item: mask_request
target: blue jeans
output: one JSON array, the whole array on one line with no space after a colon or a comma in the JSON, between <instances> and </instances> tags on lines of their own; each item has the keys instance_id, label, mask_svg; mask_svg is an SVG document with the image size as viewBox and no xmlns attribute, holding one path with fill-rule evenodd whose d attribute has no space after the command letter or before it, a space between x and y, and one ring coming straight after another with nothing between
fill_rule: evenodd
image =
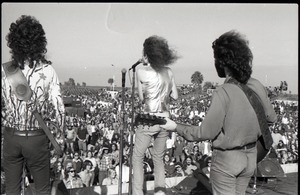
<instances>
[{"instance_id":1,"label":"blue jeans","mask_svg":"<svg viewBox=\"0 0 300 195\"><path fill-rule=\"evenodd\" d=\"M253 175L257 165L256 161L257 157L257 149L258 148L254 147L249 149L233 150L228 150L224 151L218 150L213 150L210 176L210 180L212 185L213 195L244 195L247 188L250 180Z\"/></svg>"},{"instance_id":2,"label":"blue jeans","mask_svg":"<svg viewBox=\"0 0 300 195\"><path fill-rule=\"evenodd\" d=\"M23 169L23 163L26 161L27 166L32 176L34 181L36 194L43 195L47 195L51 193L50 180L50 160L49 141L46 135L33 136L25 137L13 135L13 130L15 129L5 127L3 144L4 160L3 167L4 167L6 182L6 195L21 195L21 185Z\"/></svg>"},{"instance_id":3,"label":"blue jeans","mask_svg":"<svg viewBox=\"0 0 300 195\"><path fill-rule=\"evenodd\" d=\"M158 125L150 126L144 126L140 125L135 133L135 139L133 153L132 161L133 169L133 180L132 195L143 195L144 171L143 167L144 157L145 153L150 143L152 138L154 138L153 150L152 154L152 158L154 165L154 176L155 180L154 183L155 187L154 191L165 190L165 172L163 158L166 147L166 141L168 137L168 132L162 129Z\"/></svg>"}]
</instances>

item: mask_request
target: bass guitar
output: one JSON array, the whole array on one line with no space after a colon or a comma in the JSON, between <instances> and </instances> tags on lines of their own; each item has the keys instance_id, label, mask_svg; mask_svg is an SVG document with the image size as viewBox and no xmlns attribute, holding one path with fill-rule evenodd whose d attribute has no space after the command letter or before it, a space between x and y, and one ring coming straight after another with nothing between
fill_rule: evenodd
<instances>
[{"instance_id":1,"label":"bass guitar","mask_svg":"<svg viewBox=\"0 0 300 195\"><path fill-rule=\"evenodd\" d=\"M161 125L166 124L166 119L165 121L164 117L156 116L157 115L143 114L140 113L135 117L135 121L134 125L136 126L141 125L150 125L148 126Z\"/></svg>"}]
</instances>

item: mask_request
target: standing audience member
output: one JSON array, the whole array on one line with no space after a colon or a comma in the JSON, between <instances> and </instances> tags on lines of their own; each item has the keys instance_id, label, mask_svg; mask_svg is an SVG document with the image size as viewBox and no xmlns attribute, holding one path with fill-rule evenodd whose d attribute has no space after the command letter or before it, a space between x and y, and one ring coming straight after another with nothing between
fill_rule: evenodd
<instances>
[{"instance_id":1,"label":"standing audience member","mask_svg":"<svg viewBox=\"0 0 300 195\"><path fill-rule=\"evenodd\" d=\"M110 153L109 155L109 149L106 147L103 148L103 153L101 158L100 161L100 166L98 166L99 168L99 180L98 178L99 184L102 184L103 180L107 177L107 173L108 169L113 167L112 163L113 157Z\"/></svg>"},{"instance_id":2,"label":"standing audience member","mask_svg":"<svg viewBox=\"0 0 300 195\"><path fill-rule=\"evenodd\" d=\"M87 142L89 135L87 131L87 129L85 125L81 123L78 128L77 135L78 143L78 147L80 152L85 151L83 152L87 151Z\"/></svg>"},{"instance_id":3,"label":"standing audience member","mask_svg":"<svg viewBox=\"0 0 300 195\"><path fill-rule=\"evenodd\" d=\"M169 154L165 154L164 157L164 165L166 178L173 177L175 173L175 166L174 162L172 162Z\"/></svg>"},{"instance_id":4,"label":"standing audience member","mask_svg":"<svg viewBox=\"0 0 300 195\"><path fill-rule=\"evenodd\" d=\"M185 158L184 149L185 145L185 141L183 140L182 136L177 135L176 138L176 140L174 144L174 155L176 162L184 162Z\"/></svg>"},{"instance_id":5,"label":"standing audience member","mask_svg":"<svg viewBox=\"0 0 300 195\"><path fill-rule=\"evenodd\" d=\"M76 133L74 128L72 128L74 127L70 125L67 127L66 134L66 141L67 149L68 151L73 153L75 152L74 148L74 144L76 137Z\"/></svg>"}]
</instances>

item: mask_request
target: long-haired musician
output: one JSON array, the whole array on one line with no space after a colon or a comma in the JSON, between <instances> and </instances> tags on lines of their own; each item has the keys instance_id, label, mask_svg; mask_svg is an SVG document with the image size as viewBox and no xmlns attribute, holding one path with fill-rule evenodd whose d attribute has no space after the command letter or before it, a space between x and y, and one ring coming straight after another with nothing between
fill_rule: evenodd
<instances>
[{"instance_id":1,"label":"long-haired musician","mask_svg":"<svg viewBox=\"0 0 300 195\"><path fill-rule=\"evenodd\" d=\"M176 61L178 57L175 51L170 48L166 39L158 36L151 36L144 41L143 48L143 59L142 59L144 66L137 70L137 84L140 101L144 102L143 112L159 116L169 117L169 104L170 98L177 99L178 97L174 76L171 69L168 66ZM166 142L169 133L165 131L161 131L160 125L148 126L144 126L140 125L135 133L135 138L132 161L133 165L133 187L132 195L143 195L143 185L144 179L143 162L145 153L152 139L154 139L152 157L154 165L155 187L155 194L165 194L165 175L163 158L166 147Z\"/></svg>"}]
</instances>

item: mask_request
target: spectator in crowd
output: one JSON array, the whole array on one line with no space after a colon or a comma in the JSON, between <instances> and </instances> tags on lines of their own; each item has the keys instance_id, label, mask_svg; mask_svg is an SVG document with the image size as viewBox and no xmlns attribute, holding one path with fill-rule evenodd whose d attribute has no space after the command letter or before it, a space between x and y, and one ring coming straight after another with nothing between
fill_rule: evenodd
<instances>
[{"instance_id":1,"label":"spectator in crowd","mask_svg":"<svg viewBox=\"0 0 300 195\"><path fill-rule=\"evenodd\" d=\"M77 175L75 170L73 169L75 168L67 168L65 171L65 176L63 180L64 183L66 188L69 189L80 188L84 187L83 183L80 177Z\"/></svg>"},{"instance_id":2,"label":"spectator in crowd","mask_svg":"<svg viewBox=\"0 0 300 195\"><path fill-rule=\"evenodd\" d=\"M87 142L89 135L87 131L87 129L85 125L86 124L81 123L78 128L77 135L78 143L78 147L80 152L85 151L87 151Z\"/></svg>"},{"instance_id":3,"label":"spectator in crowd","mask_svg":"<svg viewBox=\"0 0 300 195\"><path fill-rule=\"evenodd\" d=\"M79 152L75 152L74 155L73 162L73 166L77 174L81 171L83 164L83 162L79 155Z\"/></svg>"},{"instance_id":4,"label":"spectator in crowd","mask_svg":"<svg viewBox=\"0 0 300 195\"><path fill-rule=\"evenodd\" d=\"M166 153L164 156L164 160L165 172L166 178L173 177L175 173L175 166L174 162L171 161L170 155Z\"/></svg>"},{"instance_id":5,"label":"spectator in crowd","mask_svg":"<svg viewBox=\"0 0 300 195\"><path fill-rule=\"evenodd\" d=\"M87 155L85 159L84 160L84 161L89 160L92 164L92 166L90 170L89 170L92 174L92 179L91 183L93 184L94 180L95 171L94 173L95 168L97 165L96 158L93 153L92 151L87 151Z\"/></svg>"},{"instance_id":6,"label":"spectator in crowd","mask_svg":"<svg viewBox=\"0 0 300 195\"><path fill-rule=\"evenodd\" d=\"M184 148L185 146L185 142L182 136L177 135L176 138L176 140L174 144L174 156L176 160L176 162L184 162L185 158Z\"/></svg>"},{"instance_id":7,"label":"spectator in crowd","mask_svg":"<svg viewBox=\"0 0 300 195\"><path fill-rule=\"evenodd\" d=\"M173 148L174 149L173 147L176 139L176 135L175 132L169 132L169 134L168 138L166 142L166 149L165 153L167 153L171 155L172 157L173 155L173 150L174 152Z\"/></svg>"},{"instance_id":8,"label":"spectator in crowd","mask_svg":"<svg viewBox=\"0 0 300 195\"><path fill-rule=\"evenodd\" d=\"M65 151L65 141L64 136L61 131L57 131L55 137L56 142L57 142L61 149L61 151Z\"/></svg>"},{"instance_id":9,"label":"spectator in crowd","mask_svg":"<svg viewBox=\"0 0 300 195\"><path fill-rule=\"evenodd\" d=\"M76 137L76 132L74 128L72 128L74 127L69 125L67 128L66 133L66 141L67 149L68 151L73 153L75 152L74 148L74 144Z\"/></svg>"},{"instance_id":10,"label":"spectator in crowd","mask_svg":"<svg viewBox=\"0 0 300 195\"><path fill-rule=\"evenodd\" d=\"M206 166L202 168L203 173L209 178L210 178L210 174L211 162L211 157L209 157L211 156L207 157L206 162Z\"/></svg>"},{"instance_id":11,"label":"spectator in crowd","mask_svg":"<svg viewBox=\"0 0 300 195\"><path fill-rule=\"evenodd\" d=\"M63 163L62 176L64 178L65 178L65 174L66 170L70 168L74 168L73 165L73 164L72 160L68 159L66 160L65 160L61 163Z\"/></svg>"},{"instance_id":12,"label":"spectator in crowd","mask_svg":"<svg viewBox=\"0 0 300 195\"><path fill-rule=\"evenodd\" d=\"M183 164L181 162L177 162L176 161L175 166L176 171L174 176L177 177L181 177L186 176L186 174L183 169Z\"/></svg>"},{"instance_id":13,"label":"spectator in crowd","mask_svg":"<svg viewBox=\"0 0 300 195\"><path fill-rule=\"evenodd\" d=\"M98 180L101 185L103 181L108 175L107 174L107 172L109 168L113 168L113 163L112 165L113 161L112 163L113 159L113 157L110 152L109 154L109 149L108 147L104 147L103 149L103 153L101 158L100 161L100 165L98 166L99 168L99 178Z\"/></svg>"},{"instance_id":14,"label":"spectator in crowd","mask_svg":"<svg viewBox=\"0 0 300 195\"><path fill-rule=\"evenodd\" d=\"M112 143L111 146L111 153L113 157L113 167L117 166L119 162L119 152L118 147L116 143Z\"/></svg>"},{"instance_id":15,"label":"spectator in crowd","mask_svg":"<svg viewBox=\"0 0 300 195\"><path fill-rule=\"evenodd\" d=\"M104 178L103 183L102 181L102 185L118 185L118 178L116 176L116 172L114 168L110 168L112 169L108 169L108 177Z\"/></svg>"},{"instance_id":16,"label":"spectator in crowd","mask_svg":"<svg viewBox=\"0 0 300 195\"><path fill-rule=\"evenodd\" d=\"M83 163L82 169L80 173L78 174L80 177L85 187L89 187L92 186L93 182L92 184L93 180L94 174L92 170L93 166L92 162L88 160L85 160Z\"/></svg>"},{"instance_id":17,"label":"spectator in crowd","mask_svg":"<svg viewBox=\"0 0 300 195\"><path fill-rule=\"evenodd\" d=\"M193 160L191 156L187 156L183 164L183 169L186 175L188 176L192 176L193 172L198 168L196 167L198 166L194 165Z\"/></svg>"},{"instance_id":18,"label":"spectator in crowd","mask_svg":"<svg viewBox=\"0 0 300 195\"><path fill-rule=\"evenodd\" d=\"M130 173L130 169L128 160L128 156L127 155L123 155L122 160L123 164L122 162L122 183L128 183L129 181ZM120 164L118 164L115 168L118 179L119 177L119 171L120 167L119 169Z\"/></svg>"},{"instance_id":19,"label":"spectator in crowd","mask_svg":"<svg viewBox=\"0 0 300 195\"><path fill-rule=\"evenodd\" d=\"M94 149L97 139L96 129L95 122L93 119L90 123L90 124L87 125L87 131L89 136L88 137L87 146L87 150L94 150Z\"/></svg>"},{"instance_id":20,"label":"spectator in crowd","mask_svg":"<svg viewBox=\"0 0 300 195\"><path fill-rule=\"evenodd\" d=\"M51 195L55 195L57 193L57 189L58 183L60 183L63 179L63 175L62 173L63 169L62 162L58 161L57 161L53 168L51 170L51 177L52 185L51 183L52 188L51 189Z\"/></svg>"}]
</instances>

